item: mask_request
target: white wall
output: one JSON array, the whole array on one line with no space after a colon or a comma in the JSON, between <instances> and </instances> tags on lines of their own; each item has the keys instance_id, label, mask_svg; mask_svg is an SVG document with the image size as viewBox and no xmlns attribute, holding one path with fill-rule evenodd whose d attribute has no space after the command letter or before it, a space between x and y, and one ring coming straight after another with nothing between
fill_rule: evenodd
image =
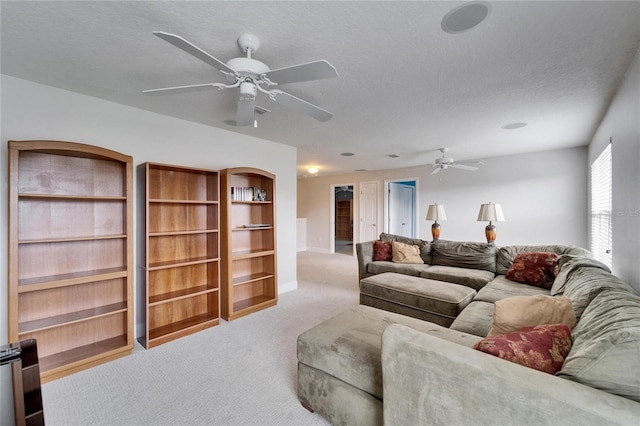
<instances>
[{"instance_id":1,"label":"white wall","mask_svg":"<svg viewBox=\"0 0 640 426\"><path fill-rule=\"evenodd\" d=\"M148 161L218 170L229 167L246 166L264 169L276 175L277 187L278 267L280 291L296 289L296 229L295 224L296 188L296 148L203 125L172 118L3 75L1 79L0 170L0 241L0 334L0 344L8 343L7 314L7 211L8 207L7 140L32 140L41 139L79 142L107 148L132 156L135 166ZM141 255L144 225L139 201L143 195L134 180L136 220L134 224L136 254L135 284L138 288L143 282ZM3 367L1 380L2 412L8 413L13 411L11 402L5 398L10 392L10 375L7 368ZM135 316L138 324L142 322L141 301L137 299ZM136 336L142 332L142 327L136 327ZM134 169L134 179L138 178ZM5 424L4 416L0 423Z\"/></svg>"},{"instance_id":2,"label":"white wall","mask_svg":"<svg viewBox=\"0 0 640 426\"><path fill-rule=\"evenodd\" d=\"M325 251L330 250L328 239L331 231L329 202L332 184L345 181L356 182L354 205L354 217L359 219L359 183L369 181L378 181L380 190L379 229L383 230L383 192L385 179L417 178L418 226L418 237L431 240L431 221L424 221L428 205L436 202L445 206L447 221L442 222L441 239L465 241L484 241L484 228L487 223L475 221L481 203L493 202L502 204L507 222L497 222L498 234L496 245L531 244L571 244L587 247L587 147L576 148L484 159L479 171L445 170L431 176L431 167L417 167L370 172L362 172L336 176L305 178L298 180L298 216L308 218L307 246L309 250Z\"/></svg>"},{"instance_id":3,"label":"white wall","mask_svg":"<svg viewBox=\"0 0 640 426\"><path fill-rule=\"evenodd\" d=\"M640 295L640 129L640 48L607 113L597 130L589 148L589 164L591 164L602 151L611 137L612 140L612 178L613 230L612 243L613 273L632 286Z\"/></svg>"}]
</instances>

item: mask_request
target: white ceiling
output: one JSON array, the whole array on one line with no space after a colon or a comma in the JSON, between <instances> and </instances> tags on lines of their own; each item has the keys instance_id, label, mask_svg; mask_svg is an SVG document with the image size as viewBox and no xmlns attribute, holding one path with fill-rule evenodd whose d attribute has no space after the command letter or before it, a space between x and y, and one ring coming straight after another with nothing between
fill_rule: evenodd
<instances>
[{"instance_id":1,"label":"white ceiling","mask_svg":"<svg viewBox=\"0 0 640 426\"><path fill-rule=\"evenodd\" d=\"M34 2L2 1L1 6L1 73L136 107L297 147L300 176L308 165L318 165L321 174L405 167L432 162L439 154L436 148L450 147L449 155L460 160L587 145L640 44L640 1L493 1L488 18L476 28L460 34L445 33L440 26L443 16L463 1L366 1L279 2L267 1L134 1ZM225 90L151 97L141 93L142 89L226 81L220 72L151 34L156 30L178 34L224 62L243 54L235 41L241 33L250 32L260 37L261 47L253 56L273 69L326 58L338 70L338 79L289 84L280 88L332 112L335 116L324 124L267 100L257 103L273 111L258 117L258 128L230 126L224 122L235 118L236 92ZM515 130L504 130L502 125L525 121L529 126ZM339 156L343 152L354 152L354 157Z\"/></svg>"}]
</instances>

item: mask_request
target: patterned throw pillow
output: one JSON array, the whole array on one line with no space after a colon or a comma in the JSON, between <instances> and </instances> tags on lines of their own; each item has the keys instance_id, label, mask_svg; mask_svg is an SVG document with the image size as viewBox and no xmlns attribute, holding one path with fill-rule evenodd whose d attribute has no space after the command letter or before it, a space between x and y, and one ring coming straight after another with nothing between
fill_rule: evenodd
<instances>
[{"instance_id":1,"label":"patterned throw pillow","mask_svg":"<svg viewBox=\"0 0 640 426\"><path fill-rule=\"evenodd\" d=\"M563 363L571 348L571 332L568 326L564 324L549 324L532 327L528 327L503 335L487 337L476 343L473 348L481 351L518 364L551 374L554 374L561 370Z\"/></svg>"},{"instance_id":2,"label":"patterned throw pillow","mask_svg":"<svg viewBox=\"0 0 640 426\"><path fill-rule=\"evenodd\" d=\"M506 278L512 281L528 284L544 288L551 288L558 271L557 261L559 255L549 252L530 252L526 253L521 253L516 256L511 267L507 273Z\"/></svg>"},{"instance_id":3,"label":"patterned throw pillow","mask_svg":"<svg viewBox=\"0 0 640 426\"><path fill-rule=\"evenodd\" d=\"M375 261L392 261L392 247L391 242L376 240L378 241L374 241L374 248L372 260Z\"/></svg>"}]
</instances>

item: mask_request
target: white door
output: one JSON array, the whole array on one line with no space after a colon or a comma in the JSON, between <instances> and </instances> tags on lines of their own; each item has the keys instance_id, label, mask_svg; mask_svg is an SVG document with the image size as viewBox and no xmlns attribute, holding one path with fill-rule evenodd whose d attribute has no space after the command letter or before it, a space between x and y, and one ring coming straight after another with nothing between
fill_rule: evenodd
<instances>
[{"instance_id":1,"label":"white door","mask_svg":"<svg viewBox=\"0 0 640 426\"><path fill-rule=\"evenodd\" d=\"M411 238L414 237L414 207L415 187L401 183L393 182L389 182L389 191L388 195L389 204L388 208L389 214L388 220L389 224L388 228L390 233Z\"/></svg>"},{"instance_id":2,"label":"white door","mask_svg":"<svg viewBox=\"0 0 640 426\"><path fill-rule=\"evenodd\" d=\"M378 226L378 181L373 182L364 182L360 183L360 242L364 242L378 239L379 235Z\"/></svg>"}]
</instances>

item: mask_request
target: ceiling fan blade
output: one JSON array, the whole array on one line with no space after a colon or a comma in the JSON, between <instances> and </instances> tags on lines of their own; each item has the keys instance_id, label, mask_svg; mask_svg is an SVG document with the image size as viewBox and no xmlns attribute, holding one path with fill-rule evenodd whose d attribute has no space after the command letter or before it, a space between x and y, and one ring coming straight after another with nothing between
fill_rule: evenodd
<instances>
[{"instance_id":1,"label":"ceiling fan blade","mask_svg":"<svg viewBox=\"0 0 640 426\"><path fill-rule=\"evenodd\" d=\"M473 171L478 170L478 167L465 165L459 164L455 163L457 164L450 164L449 167L456 168L464 170Z\"/></svg>"},{"instance_id":2,"label":"ceiling fan blade","mask_svg":"<svg viewBox=\"0 0 640 426\"><path fill-rule=\"evenodd\" d=\"M270 81L277 84L285 84L297 82L334 78L338 76L336 69L326 60L321 60L312 62L273 70L270 71L265 74Z\"/></svg>"},{"instance_id":3,"label":"ceiling fan blade","mask_svg":"<svg viewBox=\"0 0 640 426\"><path fill-rule=\"evenodd\" d=\"M255 97L239 97L238 102L237 109L236 126L246 126L253 125L255 119L254 115L255 109Z\"/></svg>"},{"instance_id":4,"label":"ceiling fan blade","mask_svg":"<svg viewBox=\"0 0 640 426\"><path fill-rule=\"evenodd\" d=\"M157 36L199 59L221 71L235 75L237 75L236 71L229 67L223 62L212 56L204 51L183 38L179 36L161 31L154 31L153 34Z\"/></svg>"},{"instance_id":5,"label":"ceiling fan blade","mask_svg":"<svg viewBox=\"0 0 640 426\"><path fill-rule=\"evenodd\" d=\"M434 175L440 172L441 168L442 167L436 167L431 173L431 175Z\"/></svg>"},{"instance_id":6,"label":"ceiling fan blade","mask_svg":"<svg viewBox=\"0 0 640 426\"><path fill-rule=\"evenodd\" d=\"M270 98L275 101L287 107L304 113L315 119L323 122L327 121L333 117L333 114L310 103L285 92L278 90L272 90L270 93Z\"/></svg>"},{"instance_id":7,"label":"ceiling fan blade","mask_svg":"<svg viewBox=\"0 0 640 426\"><path fill-rule=\"evenodd\" d=\"M143 90L142 92L148 95L152 95L152 96L168 94L179 93L184 93L193 92L211 89L216 89L220 90L224 88L224 85L220 85L215 83L207 83L205 84L189 85L164 88Z\"/></svg>"},{"instance_id":8,"label":"ceiling fan blade","mask_svg":"<svg viewBox=\"0 0 640 426\"><path fill-rule=\"evenodd\" d=\"M478 164L483 165L484 163L480 161L456 161L455 164Z\"/></svg>"}]
</instances>

